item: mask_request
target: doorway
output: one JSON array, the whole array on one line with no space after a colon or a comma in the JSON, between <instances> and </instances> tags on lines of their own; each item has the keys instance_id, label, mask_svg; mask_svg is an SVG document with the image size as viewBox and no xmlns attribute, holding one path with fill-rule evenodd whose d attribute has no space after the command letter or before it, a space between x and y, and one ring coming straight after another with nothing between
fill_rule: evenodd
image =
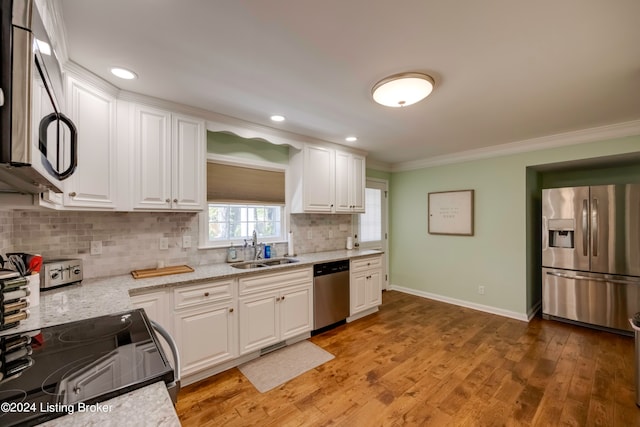
<instances>
[{"instance_id":1,"label":"doorway","mask_svg":"<svg viewBox=\"0 0 640 427\"><path fill-rule=\"evenodd\" d=\"M370 178L366 180L365 196L365 214L355 215L355 233L361 249L374 249L383 251L383 270L382 274L383 280L383 289L388 289L388 181L379 179Z\"/></svg>"}]
</instances>

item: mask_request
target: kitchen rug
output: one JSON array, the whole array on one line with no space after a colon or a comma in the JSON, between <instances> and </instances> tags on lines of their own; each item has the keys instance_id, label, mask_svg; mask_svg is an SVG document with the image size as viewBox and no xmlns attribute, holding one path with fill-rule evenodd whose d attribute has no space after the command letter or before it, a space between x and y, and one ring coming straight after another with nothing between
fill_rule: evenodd
<instances>
[{"instance_id":1,"label":"kitchen rug","mask_svg":"<svg viewBox=\"0 0 640 427\"><path fill-rule=\"evenodd\" d=\"M334 356L311 342L304 340L260 357L237 367L242 373L254 386L259 392L264 393L334 358Z\"/></svg>"}]
</instances>

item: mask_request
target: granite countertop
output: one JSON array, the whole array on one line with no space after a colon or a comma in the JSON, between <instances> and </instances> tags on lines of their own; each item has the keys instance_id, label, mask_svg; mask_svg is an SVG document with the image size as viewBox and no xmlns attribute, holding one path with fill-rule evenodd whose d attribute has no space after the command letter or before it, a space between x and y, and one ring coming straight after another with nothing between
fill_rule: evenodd
<instances>
[{"instance_id":1,"label":"granite countertop","mask_svg":"<svg viewBox=\"0 0 640 427\"><path fill-rule=\"evenodd\" d=\"M370 256L383 253L376 250L339 250L326 252L303 254L295 257L299 262L248 270L236 269L225 263L200 266L196 267L194 272L143 279L134 279L130 274L103 278L85 280L80 284L42 292L39 305L31 308L31 316L17 327L0 333L0 335L9 335L41 328L134 309L130 296L156 290L189 285L210 280L264 273L270 271L310 266L317 263ZM179 426L180 422L176 414L164 383L159 382L102 403L109 409L103 412L78 412L47 422L44 426L107 425L123 425L125 420L137 425L172 426Z\"/></svg>"},{"instance_id":2,"label":"granite countertop","mask_svg":"<svg viewBox=\"0 0 640 427\"><path fill-rule=\"evenodd\" d=\"M91 405L83 412L77 412L45 422L40 426L51 427L59 426L72 427L119 425L178 427L181 425L165 386L161 381L145 387L100 403L95 405Z\"/></svg>"},{"instance_id":3,"label":"granite countertop","mask_svg":"<svg viewBox=\"0 0 640 427\"><path fill-rule=\"evenodd\" d=\"M280 269L289 269L312 265L317 263L370 256L383 253L376 250L339 250L306 254L293 257L300 262L246 270L234 268L229 264L225 263L197 266L193 272L142 279L134 279L130 274L101 278L83 280L82 284L41 292L39 306L30 308L30 317L15 328L0 332L0 336L13 334L104 315L114 314L133 309L130 296L136 295L151 291L195 284L203 281L265 273Z\"/></svg>"}]
</instances>

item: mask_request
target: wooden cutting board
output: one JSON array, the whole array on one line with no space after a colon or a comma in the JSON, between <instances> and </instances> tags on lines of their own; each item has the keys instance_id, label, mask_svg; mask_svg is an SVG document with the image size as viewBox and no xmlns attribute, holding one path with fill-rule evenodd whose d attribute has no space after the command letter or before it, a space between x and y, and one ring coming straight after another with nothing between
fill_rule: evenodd
<instances>
[{"instance_id":1,"label":"wooden cutting board","mask_svg":"<svg viewBox=\"0 0 640 427\"><path fill-rule=\"evenodd\" d=\"M195 270L187 265L181 265L179 266L172 266L160 268L146 269L139 270L135 270L131 272L132 276L136 279L155 277L176 274L192 272Z\"/></svg>"}]
</instances>

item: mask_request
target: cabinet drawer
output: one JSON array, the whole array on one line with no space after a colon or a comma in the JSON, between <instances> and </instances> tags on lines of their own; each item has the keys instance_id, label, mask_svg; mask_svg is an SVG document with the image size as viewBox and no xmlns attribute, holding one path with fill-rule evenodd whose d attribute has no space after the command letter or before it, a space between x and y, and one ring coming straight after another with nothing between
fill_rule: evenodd
<instances>
[{"instance_id":1,"label":"cabinet drawer","mask_svg":"<svg viewBox=\"0 0 640 427\"><path fill-rule=\"evenodd\" d=\"M381 268L382 263L381 256L377 255L377 256L370 257L352 260L351 263L351 272L356 272L371 269L377 268Z\"/></svg>"},{"instance_id":2,"label":"cabinet drawer","mask_svg":"<svg viewBox=\"0 0 640 427\"><path fill-rule=\"evenodd\" d=\"M225 300L233 297L233 288L234 280L226 280L222 281L210 282L184 287L174 289L174 309L180 309L206 303Z\"/></svg>"},{"instance_id":3,"label":"cabinet drawer","mask_svg":"<svg viewBox=\"0 0 640 427\"><path fill-rule=\"evenodd\" d=\"M313 280L313 272L311 267L307 268L277 272L260 274L239 278L239 289L240 295L244 295L250 293L280 288L292 285L307 284L311 284Z\"/></svg>"}]
</instances>

